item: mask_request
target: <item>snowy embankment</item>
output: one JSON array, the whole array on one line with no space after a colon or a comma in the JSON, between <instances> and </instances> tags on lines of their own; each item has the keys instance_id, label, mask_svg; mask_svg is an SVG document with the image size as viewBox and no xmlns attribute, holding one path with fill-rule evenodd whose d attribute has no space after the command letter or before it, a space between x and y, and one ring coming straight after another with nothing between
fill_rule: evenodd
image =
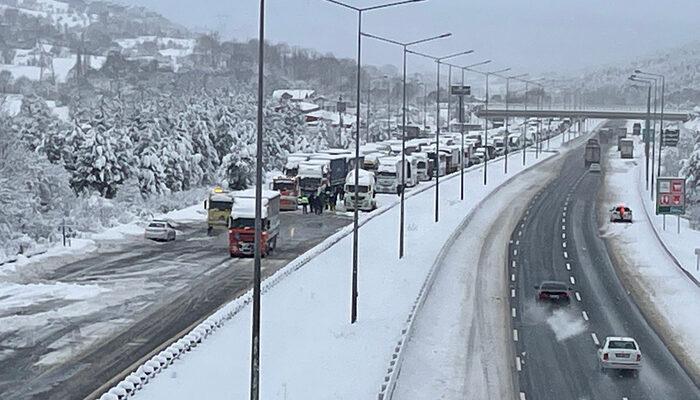
<instances>
[{"instance_id":1,"label":"snowy embankment","mask_svg":"<svg viewBox=\"0 0 700 400\"><path fill-rule=\"evenodd\" d=\"M700 246L700 232L689 230L686 224L682 224L681 234L676 234L676 219L667 216L666 232L662 228L662 217L655 215L649 192L645 188L645 162L643 145L636 138L635 159L620 159L615 147L611 147L607 160L604 191L601 195L600 209L601 217L607 220L607 209L618 201L625 202L634 212L633 224L607 224L602 233L610 248L621 278L647 318L673 353L691 374L696 382L700 382L700 308L700 289L688 273L695 273L694 248Z\"/></svg>"},{"instance_id":2,"label":"snowy embankment","mask_svg":"<svg viewBox=\"0 0 700 400\"><path fill-rule=\"evenodd\" d=\"M53 263L58 264L95 251L99 248L99 242L108 241L124 241L128 239L143 235L146 221L142 219L137 219L131 222L114 226L95 233L77 232L78 237L66 238L66 248L60 242L36 244L31 248L28 254L11 256L3 258L0 251L0 276L15 272L27 264L44 260L51 258ZM178 222L201 220L205 219L205 212L200 203L186 208L154 216L156 218L170 220L176 227ZM0 297L4 294L2 290L3 283L0 281Z\"/></svg>"},{"instance_id":3,"label":"snowy embankment","mask_svg":"<svg viewBox=\"0 0 700 400\"><path fill-rule=\"evenodd\" d=\"M376 398L386 380L396 376L385 376L397 344L404 339L408 316L413 314L419 293L426 287L426 280L443 245L478 203L519 172L534 165L534 153L527 152L527 167L522 167L520 153L511 154L508 176L503 173L503 160L488 163L488 187L482 184L482 168L471 169L465 175L466 201L459 201L459 173L440 181L440 222L435 224L433 202L435 192L429 186L406 195L406 255L401 261L397 257L399 207L383 207L367 217L360 231L359 250L359 318L354 325L349 324L352 237L349 229L340 232L336 243L331 246L318 245L322 252L302 255L304 266L296 260L265 282L262 303L261 364L262 399L355 399ZM217 332L146 386L136 397L146 399L245 398L248 392L250 357L250 293L219 310L217 318L231 318ZM553 156L554 152L544 152L538 162Z\"/></svg>"}]
</instances>

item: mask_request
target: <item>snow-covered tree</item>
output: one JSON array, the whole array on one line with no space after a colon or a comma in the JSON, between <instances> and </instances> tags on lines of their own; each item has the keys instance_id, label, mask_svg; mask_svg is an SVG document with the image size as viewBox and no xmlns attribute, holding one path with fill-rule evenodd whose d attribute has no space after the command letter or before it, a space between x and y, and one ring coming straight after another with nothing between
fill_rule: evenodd
<instances>
[{"instance_id":1,"label":"snow-covered tree","mask_svg":"<svg viewBox=\"0 0 700 400\"><path fill-rule=\"evenodd\" d=\"M254 180L256 145L255 141L257 129L256 124L252 121L244 121L236 127L235 141L232 145L229 153L225 155L221 162L217 175L218 181L225 186L233 190L239 190L247 188L252 184Z\"/></svg>"},{"instance_id":2,"label":"snow-covered tree","mask_svg":"<svg viewBox=\"0 0 700 400\"><path fill-rule=\"evenodd\" d=\"M131 144L124 131L117 131L113 128L106 125L105 116L97 109L92 119L78 130L71 131L77 133L73 139L76 146L73 150L74 157L71 161L71 168L72 172L71 185L76 193L95 192L106 198L111 198L116 194L118 186L122 184L129 176L131 168Z\"/></svg>"}]
</instances>

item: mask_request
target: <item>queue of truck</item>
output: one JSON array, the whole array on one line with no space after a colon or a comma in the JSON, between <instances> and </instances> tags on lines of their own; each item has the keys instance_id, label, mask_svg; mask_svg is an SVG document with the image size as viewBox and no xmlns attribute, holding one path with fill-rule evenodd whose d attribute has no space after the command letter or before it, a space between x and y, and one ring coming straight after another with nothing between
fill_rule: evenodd
<instances>
[{"instance_id":1,"label":"queue of truck","mask_svg":"<svg viewBox=\"0 0 700 400\"><path fill-rule=\"evenodd\" d=\"M501 155L507 151L519 149L533 144L532 136L521 133L511 133L507 135L503 129L489 132L486 145L483 132L472 132L465 134L449 132L443 133L438 144L434 138L412 138L404 143L397 139L361 145L359 158L350 149L328 149L313 153L293 153L288 155L282 175L274 178L269 189L262 192L262 228L261 255L266 256L277 247L280 225L279 212L297 210L300 197L323 193L340 194L346 210L372 211L377 208L376 193L399 194L407 188L415 186L420 182L432 180L436 174L445 175ZM227 191L220 187L215 187L204 202L204 207L207 211L208 235L219 229L228 229L229 251L232 257L249 256L254 253L255 194L253 190ZM355 165L360 166L357 182L357 198L355 198Z\"/></svg>"}]
</instances>

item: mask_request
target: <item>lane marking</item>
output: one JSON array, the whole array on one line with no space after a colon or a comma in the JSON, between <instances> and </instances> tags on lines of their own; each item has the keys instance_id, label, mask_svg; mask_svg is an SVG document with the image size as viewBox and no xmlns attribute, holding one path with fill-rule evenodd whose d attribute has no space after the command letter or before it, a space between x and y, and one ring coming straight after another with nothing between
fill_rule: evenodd
<instances>
[{"instance_id":1,"label":"lane marking","mask_svg":"<svg viewBox=\"0 0 700 400\"><path fill-rule=\"evenodd\" d=\"M600 345L600 343L596 334L595 333L591 333L591 336L595 345L598 346Z\"/></svg>"},{"instance_id":2,"label":"lane marking","mask_svg":"<svg viewBox=\"0 0 700 400\"><path fill-rule=\"evenodd\" d=\"M517 329L513 329L513 340L516 342L518 342L518 331Z\"/></svg>"},{"instance_id":3,"label":"lane marking","mask_svg":"<svg viewBox=\"0 0 700 400\"><path fill-rule=\"evenodd\" d=\"M511 297L514 298L515 296L515 289L511 289Z\"/></svg>"},{"instance_id":4,"label":"lane marking","mask_svg":"<svg viewBox=\"0 0 700 400\"><path fill-rule=\"evenodd\" d=\"M570 263L567 262L566 264L566 268L569 272L571 270L571 266Z\"/></svg>"},{"instance_id":5,"label":"lane marking","mask_svg":"<svg viewBox=\"0 0 700 400\"><path fill-rule=\"evenodd\" d=\"M588 315L586 311L582 311L582 314L585 321L588 321L589 319Z\"/></svg>"},{"instance_id":6,"label":"lane marking","mask_svg":"<svg viewBox=\"0 0 700 400\"><path fill-rule=\"evenodd\" d=\"M565 231L566 229L566 225L562 225L562 230Z\"/></svg>"},{"instance_id":7,"label":"lane marking","mask_svg":"<svg viewBox=\"0 0 700 400\"><path fill-rule=\"evenodd\" d=\"M566 239L566 234L564 233L562 233L562 239Z\"/></svg>"},{"instance_id":8,"label":"lane marking","mask_svg":"<svg viewBox=\"0 0 700 400\"><path fill-rule=\"evenodd\" d=\"M513 307L512 310L511 315L512 313L512 318L516 318L516 308Z\"/></svg>"},{"instance_id":9,"label":"lane marking","mask_svg":"<svg viewBox=\"0 0 700 400\"><path fill-rule=\"evenodd\" d=\"M513 255L516 256L517 256L517 249L514 249L513 251Z\"/></svg>"},{"instance_id":10,"label":"lane marking","mask_svg":"<svg viewBox=\"0 0 700 400\"><path fill-rule=\"evenodd\" d=\"M514 259L512 262L512 267L515 268L516 266L516 262Z\"/></svg>"},{"instance_id":11,"label":"lane marking","mask_svg":"<svg viewBox=\"0 0 700 400\"><path fill-rule=\"evenodd\" d=\"M519 394L520 400L526 400L526 397L524 392L520 392Z\"/></svg>"},{"instance_id":12,"label":"lane marking","mask_svg":"<svg viewBox=\"0 0 700 400\"><path fill-rule=\"evenodd\" d=\"M563 254L564 258L568 258L568 254L565 250Z\"/></svg>"},{"instance_id":13,"label":"lane marking","mask_svg":"<svg viewBox=\"0 0 700 400\"><path fill-rule=\"evenodd\" d=\"M628 400L628 398L627 397L623 397L622 400Z\"/></svg>"},{"instance_id":14,"label":"lane marking","mask_svg":"<svg viewBox=\"0 0 700 400\"><path fill-rule=\"evenodd\" d=\"M562 212L562 216L565 217L566 217L566 212Z\"/></svg>"},{"instance_id":15,"label":"lane marking","mask_svg":"<svg viewBox=\"0 0 700 400\"><path fill-rule=\"evenodd\" d=\"M515 278L515 274L512 274L511 277L511 281L513 281L514 283L516 276Z\"/></svg>"},{"instance_id":16,"label":"lane marking","mask_svg":"<svg viewBox=\"0 0 700 400\"><path fill-rule=\"evenodd\" d=\"M520 372L522 369L521 360L519 356L516 356L516 367L518 372Z\"/></svg>"},{"instance_id":17,"label":"lane marking","mask_svg":"<svg viewBox=\"0 0 700 400\"><path fill-rule=\"evenodd\" d=\"M581 297L579 292L577 292L576 291L575 296L577 300L577 301L581 302L581 300L582 302Z\"/></svg>"},{"instance_id":18,"label":"lane marking","mask_svg":"<svg viewBox=\"0 0 700 400\"><path fill-rule=\"evenodd\" d=\"M518 234L518 236L522 236L522 231L519 231Z\"/></svg>"},{"instance_id":19,"label":"lane marking","mask_svg":"<svg viewBox=\"0 0 700 400\"><path fill-rule=\"evenodd\" d=\"M573 276L570 276L570 280L571 284L575 285L575 280Z\"/></svg>"},{"instance_id":20,"label":"lane marking","mask_svg":"<svg viewBox=\"0 0 700 400\"><path fill-rule=\"evenodd\" d=\"M565 211L567 211L567 205L565 205L563 209Z\"/></svg>"},{"instance_id":21,"label":"lane marking","mask_svg":"<svg viewBox=\"0 0 700 400\"><path fill-rule=\"evenodd\" d=\"M516 240L515 244L517 245L515 246L519 245L520 241L519 243L519 240Z\"/></svg>"},{"instance_id":22,"label":"lane marking","mask_svg":"<svg viewBox=\"0 0 700 400\"><path fill-rule=\"evenodd\" d=\"M565 248L567 247L567 243L566 242L562 242L562 247Z\"/></svg>"},{"instance_id":23,"label":"lane marking","mask_svg":"<svg viewBox=\"0 0 700 400\"><path fill-rule=\"evenodd\" d=\"M525 224L523 223L525 222L521 223L520 227L523 228L524 228Z\"/></svg>"},{"instance_id":24,"label":"lane marking","mask_svg":"<svg viewBox=\"0 0 700 400\"><path fill-rule=\"evenodd\" d=\"M566 219L564 218L562 218L562 223L566 223Z\"/></svg>"}]
</instances>

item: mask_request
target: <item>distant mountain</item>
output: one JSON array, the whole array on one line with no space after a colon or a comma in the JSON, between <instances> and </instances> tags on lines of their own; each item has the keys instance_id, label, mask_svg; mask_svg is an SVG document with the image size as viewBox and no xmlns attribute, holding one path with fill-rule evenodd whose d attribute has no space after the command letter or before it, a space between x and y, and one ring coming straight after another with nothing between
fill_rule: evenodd
<instances>
[{"instance_id":1,"label":"distant mountain","mask_svg":"<svg viewBox=\"0 0 700 400\"><path fill-rule=\"evenodd\" d=\"M621 64L610 65L588 69L581 75L572 79L568 85L571 89L583 87L584 96L593 101L597 101L603 104L634 104L647 97L640 94L639 90L632 87L628 77L637 69L648 72L666 75L666 103L684 108L691 108L696 105L700 105L700 42L694 42L683 46L662 51Z\"/></svg>"},{"instance_id":2,"label":"distant mountain","mask_svg":"<svg viewBox=\"0 0 700 400\"><path fill-rule=\"evenodd\" d=\"M185 28L170 21L159 14L142 7L125 6L103 1L65 0L0 0L0 51L4 48L15 48L26 49L34 47L38 41L48 44L74 48L79 43L84 44L86 52L103 54L112 46L113 40L143 36L163 36L181 38L190 38L194 36Z\"/></svg>"}]
</instances>

